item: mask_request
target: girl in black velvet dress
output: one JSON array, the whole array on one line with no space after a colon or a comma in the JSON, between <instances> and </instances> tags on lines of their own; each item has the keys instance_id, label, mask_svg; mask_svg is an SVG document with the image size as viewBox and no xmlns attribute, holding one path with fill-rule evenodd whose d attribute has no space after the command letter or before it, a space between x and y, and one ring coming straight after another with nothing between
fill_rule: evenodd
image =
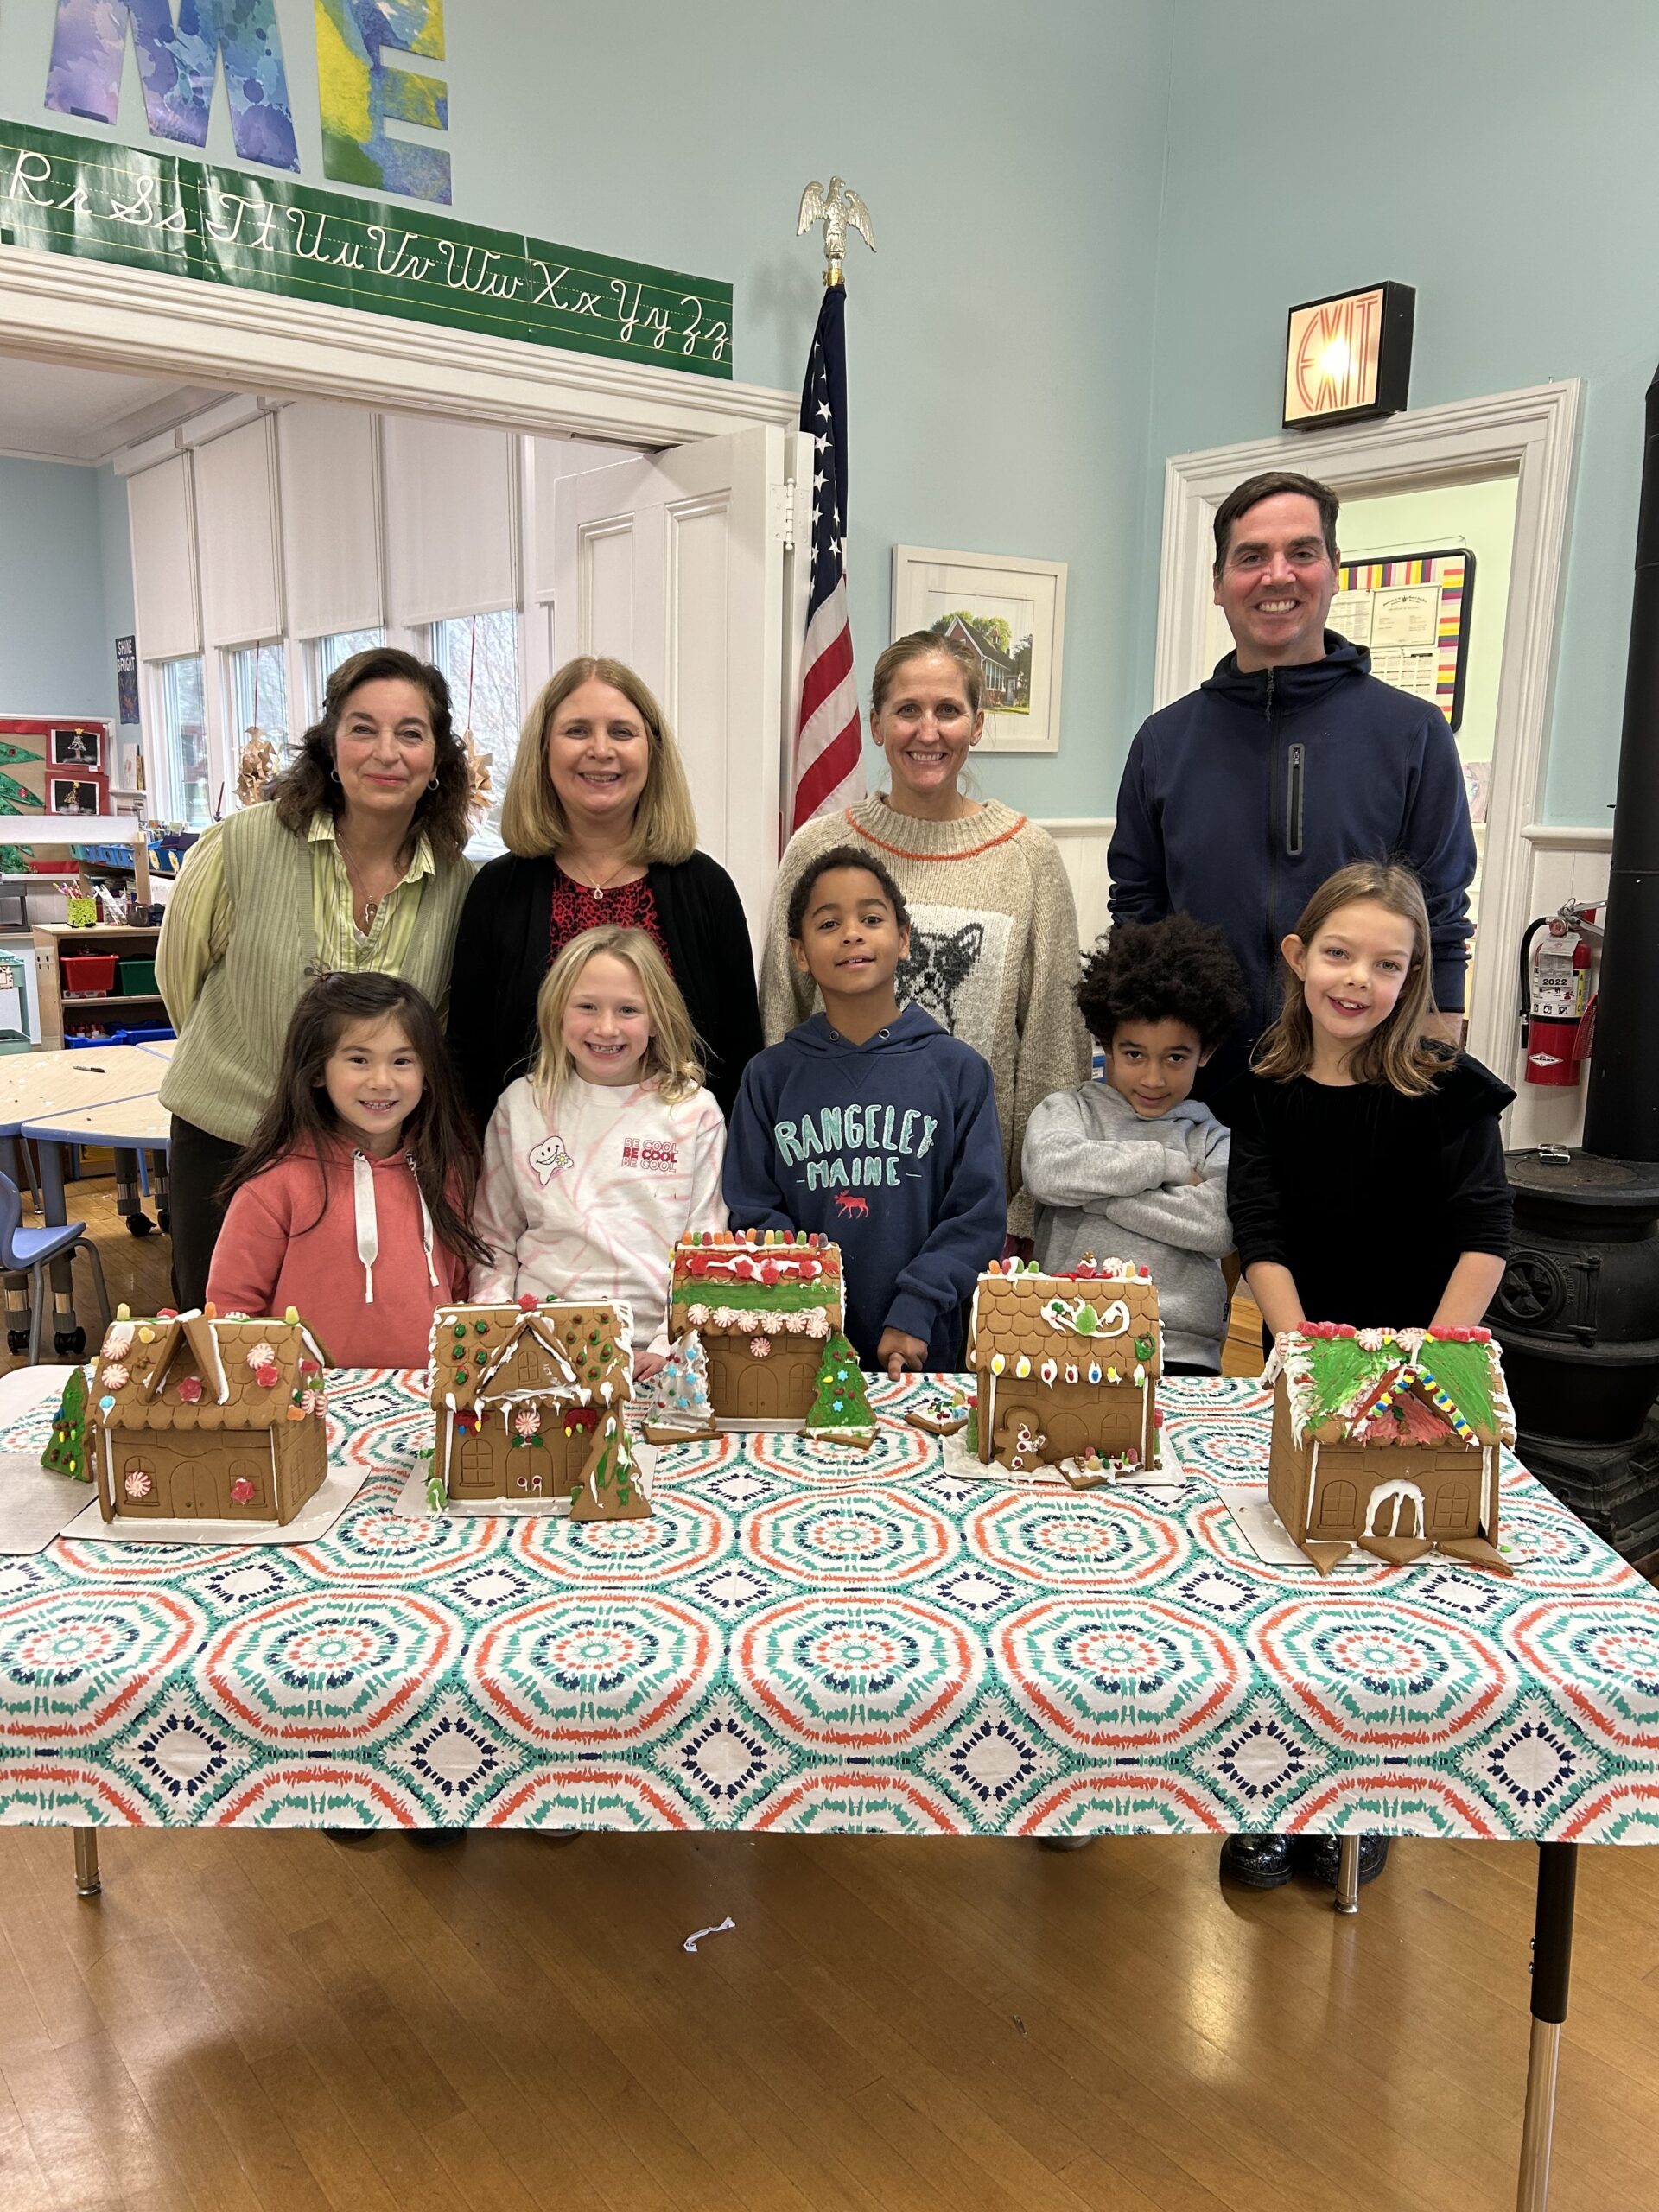
<instances>
[{"instance_id":1,"label":"girl in black velvet dress","mask_svg":"<svg viewBox=\"0 0 1659 2212\"><path fill-rule=\"evenodd\" d=\"M1515 1094L1480 1064L1422 1033L1433 1012L1428 959L1429 923L1419 880L1404 867L1359 861L1336 873L1315 893L1281 947L1286 967L1284 1007L1232 1095L1229 1201L1240 1258L1268 1332L1276 1336L1309 1321L1391 1328L1478 1326L1504 1271L1512 1220L1498 1120ZM1293 1849L1281 1835L1230 1838L1223 1872L1255 1887L1274 1887L1293 1872ZM1337 1839L1319 1837L1296 1847L1313 1873L1335 1882ZM1361 1880L1382 1870L1387 1839L1362 1839Z\"/></svg>"}]
</instances>

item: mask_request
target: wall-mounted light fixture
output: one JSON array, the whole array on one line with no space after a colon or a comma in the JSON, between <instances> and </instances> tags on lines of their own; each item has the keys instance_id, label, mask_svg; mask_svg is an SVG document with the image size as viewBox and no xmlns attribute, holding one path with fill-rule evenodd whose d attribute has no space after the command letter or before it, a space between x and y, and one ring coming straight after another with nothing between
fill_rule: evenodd
<instances>
[{"instance_id":1,"label":"wall-mounted light fixture","mask_svg":"<svg viewBox=\"0 0 1659 2212\"><path fill-rule=\"evenodd\" d=\"M1283 422L1285 428L1308 429L1392 414L1407 405L1414 309L1414 287L1390 282L1295 306L1289 312L1286 364Z\"/></svg>"}]
</instances>

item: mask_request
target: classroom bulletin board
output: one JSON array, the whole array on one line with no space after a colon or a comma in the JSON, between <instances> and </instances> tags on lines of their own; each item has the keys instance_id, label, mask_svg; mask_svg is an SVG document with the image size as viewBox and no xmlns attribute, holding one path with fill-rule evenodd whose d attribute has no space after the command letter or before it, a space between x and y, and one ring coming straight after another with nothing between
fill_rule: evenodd
<instances>
[{"instance_id":1,"label":"classroom bulletin board","mask_svg":"<svg viewBox=\"0 0 1659 2212\"><path fill-rule=\"evenodd\" d=\"M1404 555L1380 561L1341 563L1327 626L1370 652L1371 672L1382 680L1439 705L1454 733L1462 721L1476 560L1466 548Z\"/></svg>"}]
</instances>

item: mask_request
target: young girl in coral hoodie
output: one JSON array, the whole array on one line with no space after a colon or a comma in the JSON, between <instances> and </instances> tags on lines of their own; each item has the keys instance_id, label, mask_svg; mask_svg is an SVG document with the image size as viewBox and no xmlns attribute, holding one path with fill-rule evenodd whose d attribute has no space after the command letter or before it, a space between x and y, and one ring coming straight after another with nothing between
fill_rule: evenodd
<instances>
[{"instance_id":1,"label":"young girl in coral hoodie","mask_svg":"<svg viewBox=\"0 0 1659 2212\"><path fill-rule=\"evenodd\" d=\"M469 1267L486 1257L469 1224L478 1173L478 1151L431 1006L418 991L392 975L333 972L316 980L296 1008L286 1039L280 1089L226 1183L231 1199L212 1259L207 1297L219 1313L280 1314L291 1305L316 1335L334 1366L424 1367L435 1307L466 1297Z\"/></svg>"}]
</instances>

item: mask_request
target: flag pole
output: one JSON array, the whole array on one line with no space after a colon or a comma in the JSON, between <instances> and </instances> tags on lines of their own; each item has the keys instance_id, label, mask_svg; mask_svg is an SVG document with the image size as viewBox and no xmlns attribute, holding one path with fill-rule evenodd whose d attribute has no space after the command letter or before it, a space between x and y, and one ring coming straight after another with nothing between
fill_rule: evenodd
<instances>
[{"instance_id":1,"label":"flag pole","mask_svg":"<svg viewBox=\"0 0 1659 2212\"><path fill-rule=\"evenodd\" d=\"M874 251L873 225L868 207L839 175L832 175L827 189L817 180L807 184L801 198L797 235L821 222L823 231L824 291L804 380L799 428L814 441L808 553L810 582L787 809L781 830L785 838L815 817L842 807L862 795L861 732L844 583L848 501L844 265L848 231L855 231Z\"/></svg>"}]
</instances>

